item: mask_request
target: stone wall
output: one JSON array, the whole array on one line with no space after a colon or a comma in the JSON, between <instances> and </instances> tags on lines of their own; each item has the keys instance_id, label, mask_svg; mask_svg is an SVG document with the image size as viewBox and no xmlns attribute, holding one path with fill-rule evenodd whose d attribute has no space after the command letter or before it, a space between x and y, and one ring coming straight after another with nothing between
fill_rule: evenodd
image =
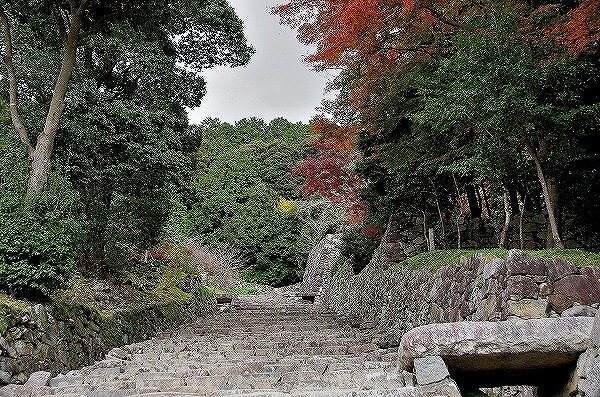
<instances>
[{"instance_id":1,"label":"stone wall","mask_svg":"<svg viewBox=\"0 0 600 397\"><path fill-rule=\"evenodd\" d=\"M332 270L332 264L323 263L323 274L332 274L319 299L332 310L349 321L374 326L377 330L379 343L385 345L397 345L401 336L412 328L431 323L465 321L496 321L514 318L533 318L567 316L593 316L599 307L600 297L600 268L594 267L579 268L564 260L539 258L513 248L505 259L479 254L463 259L455 265L435 269L435 265L422 269L412 269L404 267L384 268L376 258L358 275L354 275L347 265Z\"/></svg>"},{"instance_id":2,"label":"stone wall","mask_svg":"<svg viewBox=\"0 0 600 397\"><path fill-rule=\"evenodd\" d=\"M193 321L200 315L214 311L215 305L214 300L202 300L197 296L186 302L174 301L156 302L142 306L123 309L110 313L102 313L92 308L75 303L62 302L46 305L38 304L27 307L20 316L0 337L0 384L25 382L31 373L43 370L55 374L88 365L102 358L111 348L148 339L160 331L175 327L183 322Z\"/></svg>"}]
</instances>

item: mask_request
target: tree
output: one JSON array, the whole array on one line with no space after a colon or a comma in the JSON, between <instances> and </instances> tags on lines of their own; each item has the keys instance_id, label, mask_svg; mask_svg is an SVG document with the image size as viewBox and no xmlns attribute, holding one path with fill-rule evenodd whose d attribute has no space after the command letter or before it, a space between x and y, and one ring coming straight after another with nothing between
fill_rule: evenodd
<instances>
[{"instance_id":1,"label":"tree","mask_svg":"<svg viewBox=\"0 0 600 397\"><path fill-rule=\"evenodd\" d=\"M94 51L103 40L124 34L161 51L171 59L179 74L193 81L199 81L202 68L218 65L241 65L247 63L253 51L246 44L241 23L230 6L223 0L165 0L145 1L53 0L32 6L28 0L14 0L0 6L0 20L2 24L4 40L4 56L12 122L30 159L30 167L27 192L29 196L37 195L45 189L56 137L68 99L68 90L80 56L84 55L84 62L102 60L103 54ZM28 87L28 80L18 79L19 71L15 47L32 49L44 47L59 60L49 67L48 78L42 87ZM50 93L48 103L39 103L47 109L41 130L34 143L19 111L18 101L20 88L46 90ZM27 38L31 41L18 42L15 38L21 33L19 29L28 29L34 33ZM188 105L198 105L202 91L194 96L188 96ZM132 60L127 60L124 66L123 74L131 68ZM54 79L53 89L47 89L52 83Z\"/></svg>"},{"instance_id":2,"label":"tree","mask_svg":"<svg viewBox=\"0 0 600 397\"><path fill-rule=\"evenodd\" d=\"M573 128L581 122L579 115L593 121L594 98L584 85L571 84L554 101L544 93L545 75L567 57L575 63L585 61L597 62L600 19L598 1L561 1L554 5L544 1L461 1L411 0L331 1L291 0L276 9L283 22L298 28L300 40L317 48L307 59L317 68L333 68L342 70L329 87L339 91L336 100L326 102L325 107L343 127L358 125L371 134L381 136L372 156L367 155L358 169L366 183L368 201L375 202L394 191L408 199L410 180L403 177L412 175L418 197L438 197L443 188L436 184L427 192L435 175L462 176L464 184L476 177L494 177L499 184L514 187L522 176L523 152L532 158L546 206L554 240L561 245L554 199L557 184L556 173L547 176L559 148L570 148L562 153L577 153L576 146L567 144ZM511 59L505 68L524 66L526 75L519 74L516 88L505 82L496 87L494 77L495 56L508 60L506 48L512 45L522 50L522 56ZM462 72L445 69L448 74L435 80L428 77L459 52L459 46L470 38L474 40L486 38L491 42L488 48L472 46L453 66ZM501 118L507 122L490 141L501 161L485 153L491 143L484 139L490 134L482 125L497 124ZM450 145L426 146L435 140L428 135L450 136ZM413 154L428 151L435 155L413 161ZM576 73L582 81L591 82L589 73ZM450 93L455 96L444 101L446 108L436 101ZM428 106L427 119L422 118L421 106ZM408 128L396 128L404 123L406 118L413 124ZM570 95L581 97L581 101L564 101ZM516 138L505 141L499 131ZM582 135L594 134L587 124ZM495 103L500 108L498 113L489 111ZM476 80L482 73L491 79ZM414 203L428 203L413 196ZM464 104L474 105L467 113ZM501 73L504 79L512 75ZM513 102L503 101L512 96ZM489 51L484 59L482 51ZM403 137L402 130L410 132ZM370 181L368 173L376 179Z\"/></svg>"},{"instance_id":3,"label":"tree","mask_svg":"<svg viewBox=\"0 0 600 397\"><path fill-rule=\"evenodd\" d=\"M353 218L358 222L363 215L363 208L358 197L358 193L361 186L361 181L354 171L353 165L359 158L355 152L354 138L356 134L356 127L343 128L324 118L317 118L310 124L314 136L310 143L315 152L307 157L299 164L292 168L292 177L301 179L303 183L300 189L306 198L314 195L318 195L334 203L341 204L347 212L348 218Z\"/></svg>"},{"instance_id":4,"label":"tree","mask_svg":"<svg viewBox=\"0 0 600 397\"><path fill-rule=\"evenodd\" d=\"M491 163L494 153L489 146L515 148L519 154L526 154L533 161L547 211L554 244L563 247L558 225L554 192L558 189L556 175L548 175L548 169L553 157L568 153L576 148L570 143L577 135L585 132L574 128L581 114L597 119L597 97L587 88L595 86L597 68L590 63L577 61L542 42L538 48L527 37L518 35L520 19L517 11L509 7L498 7L492 14L473 21L474 25L469 32L457 34L449 57L440 61L433 73L424 78L419 91L424 104L422 110L415 112L414 121L427 123L436 132L452 129L455 135L470 134L470 146ZM559 55L550 60L549 52ZM488 21L493 19L495 25L489 26Z\"/></svg>"},{"instance_id":5,"label":"tree","mask_svg":"<svg viewBox=\"0 0 600 397\"><path fill-rule=\"evenodd\" d=\"M291 178L291 167L300 161L305 154L305 146L309 131L308 126L300 123L294 124L282 119L276 119L268 124L258 118L240 120L235 125L208 120L201 125L202 143L196 154L197 168L194 185L195 195L190 207L180 219L171 222L179 226L179 232L189 237L199 238L209 244L225 242L240 249L244 255L244 265L252 269L247 273L251 280L278 286L296 282L305 258L306 249L299 220L292 204L289 211L280 211L276 204L284 201L291 202L299 198L296 181Z\"/></svg>"}]
</instances>

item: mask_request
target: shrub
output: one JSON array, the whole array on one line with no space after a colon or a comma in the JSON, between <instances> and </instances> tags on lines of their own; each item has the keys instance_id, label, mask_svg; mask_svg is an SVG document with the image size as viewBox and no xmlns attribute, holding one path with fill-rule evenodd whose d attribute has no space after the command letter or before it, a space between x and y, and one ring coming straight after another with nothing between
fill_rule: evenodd
<instances>
[{"instance_id":1,"label":"shrub","mask_svg":"<svg viewBox=\"0 0 600 397\"><path fill-rule=\"evenodd\" d=\"M34 200L26 200L18 193L3 191L0 206L0 287L11 294L32 299L37 299L48 296L51 292L62 285L74 271L80 230L80 222L71 212L76 198L68 194L56 194L56 192L49 192Z\"/></svg>"},{"instance_id":2,"label":"shrub","mask_svg":"<svg viewBox=\"0 0 600 397\"><path fill-rule=\"evenodd\" d=\"M364 235L361 227L357 226L347 228L343 233L340 246L340 251L343 256L351 260L352 268L355 273L359 273L370 261L378 245L377 241Z\"/></svg>"},{"instance_id":3,"label":"shrub","mask_svg":"<svg viewBox=\"0 0 600 397\"><path fill-rule=\"evenodd\" d=\"M81 221L78 217L78 198L65 181L56 175L51 176L47 191L34 199L25 199L24 192L26 163L17 155L21 152L7 139L1 139L0 144L0 228L0 288L13 295L35 300L45 298L62 285L75 270L75 259L78 252Z\"/></svg>"}]
</instances>

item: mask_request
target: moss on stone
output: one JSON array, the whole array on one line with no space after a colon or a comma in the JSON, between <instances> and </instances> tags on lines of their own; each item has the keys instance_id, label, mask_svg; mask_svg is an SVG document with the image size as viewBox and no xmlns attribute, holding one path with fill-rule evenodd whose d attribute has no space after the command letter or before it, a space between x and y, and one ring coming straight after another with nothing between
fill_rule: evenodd
<instances>
[{"instance_id":1,"label":"moss on stone","mask_svg":"<svg viewBox=\"0 0 600 397\"><path fill-rule=\"evenodd\" d=\"M14 299L0 293L0 334L3 334L10 328L20 321L21 318L27 307L27 303L25 302Z\"/></svg>"}]
</instances>

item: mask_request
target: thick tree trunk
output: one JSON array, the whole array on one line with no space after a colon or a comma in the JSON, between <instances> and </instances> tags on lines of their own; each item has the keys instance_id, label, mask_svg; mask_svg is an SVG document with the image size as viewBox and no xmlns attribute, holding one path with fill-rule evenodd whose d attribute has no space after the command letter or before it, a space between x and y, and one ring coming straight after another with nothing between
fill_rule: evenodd
<instances>
[{"instance_id":1,"label":"thick tree trunk","mask_svg":"<svg viewBox=\"0 0 600 397\"><path fill-rule=\"evenodd\" d=\"M27 190L27 196L33 196L38 195L46 188L55 138L65 106L64 101L75 66L79 36L82 21L83 9L80 8L73 16L65 44L65 52L62 60L61 69L56 82L43 130L38 137L36 145L33 152Z\"/></svg>"},{"instance_id":2,"label":"thick tree trunk","mask_svg":"<svg viewBox=\"0 0 600 397\"><path fill-rule=\"evenodd\" d=\"M539 157L535 149L527 137L523 137L527 151L534 161L535 163L537 173L542 189L542 191L548 215L549 224L551 229L552 236L557 247L564 248L558 229L558 226L555 214L555 209L551 198L551 194L543 170Z\"/></svg>"}]
</instances>

